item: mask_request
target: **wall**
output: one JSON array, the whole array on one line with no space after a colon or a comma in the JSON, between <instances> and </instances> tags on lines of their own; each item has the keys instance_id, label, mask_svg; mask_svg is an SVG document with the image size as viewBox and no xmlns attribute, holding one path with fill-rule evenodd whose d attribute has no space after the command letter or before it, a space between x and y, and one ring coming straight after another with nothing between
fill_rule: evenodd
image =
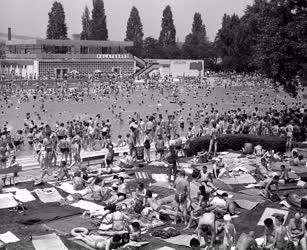
<instances>
[{"instance_id":1,"label":"wall","mask_svg":"<svg viewBox=\"0 0 307 250\"><path fill-rule=\"evenodd\" d=\"M171 60L170 65L170 74L173 76L191 76L196 77L205 75L204 74L204 64L202 60Z\"/></svg>"},{"instance_id":2,"label":"wall","mask_svg":"<svg viewBox=\"0 0 307 250\"><path fill-rule=\"evenodd\" d=\"M83 60L81 61L39 61L39 75L45 75L54 76L56 68L65 68L70 71L75 70L81 73L92 73L96 70L100 70L104 73L112 73L112 69L115 67L121 67L121 74L134 74L135 60L111 60L107 61L93 60L89 61Z\"/></svg>"}]
</instances>

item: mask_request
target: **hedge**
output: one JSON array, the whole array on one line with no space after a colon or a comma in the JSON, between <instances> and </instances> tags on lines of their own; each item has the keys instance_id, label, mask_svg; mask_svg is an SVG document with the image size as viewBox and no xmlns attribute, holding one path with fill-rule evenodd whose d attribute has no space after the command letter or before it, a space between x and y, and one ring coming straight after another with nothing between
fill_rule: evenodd
<instances>
[{"instance_id":1,"label":"hedge","mask_svg":"<svg viewBox=\"0 0 307 250\"><path fill-rule=\"evenodd\" d=\"M273 149L277 152L285 152L286 147L286 143L285 139L275 136L261 136L245 134L224 134L217 137L218 143L217 148L219 152L232 150L239 151L243 148L245 143L252 143L253 146L260 145L266 150ZM207 150L208 152L210 141L210 136L205 136L201 137L197 137L193 139L186 142L185 152L187 156L192 156L203 150Z\"/></svg>"}]
</instances>

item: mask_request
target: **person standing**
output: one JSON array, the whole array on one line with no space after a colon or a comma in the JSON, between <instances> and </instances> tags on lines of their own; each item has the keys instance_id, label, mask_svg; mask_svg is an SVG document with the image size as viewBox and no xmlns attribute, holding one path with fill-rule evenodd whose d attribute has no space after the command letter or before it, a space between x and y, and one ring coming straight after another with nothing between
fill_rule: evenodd
<instances>
[{"instance_id":1,"label":"person standing","mask_svg":"<svg viewBox=\"0 0 307 250\"><path fill-rule=\"evenodd\" d=\"M177 223L177 219L180 207L181 208L182 208L183 219L185 224L187 224L188 220L187 219L187 209L188 199L191 203L190 190L190 184L187 180L185 175L185 171L182 170L181 172L180 170L179 177L175 180L174 185L176 194L175 195L176 207L176 211L175 224Z\"/></svg>"},{"instance_id":2,"label":"person standing","mask_svg":"<svg viewBox=\"0 0 307 250\"><path fill-rule=\"evenodd\" d=\"M168 171L169 169L168 178L169 182L171 182L172 176L175 183L177 176L177 167L178 157L176 152L174 146L170 146L169 150L171 151L166 155L165 159L168 165Z\"/></svg>"},{"instance_id":3,"label":"person standing","mask_svg":"<svg viewBox=\"0 0 307 250\"><path fill-rule=\"evenodd\" d=\"M213 147L213 155L216 156L217 150L217 137L219 133L219 130L216 123L214 121L212 124L213 128L211 129L211 133L210 133L211 135L209 148L208 153L210 154L212 150Z\"/></svg>"},{"instance_id":4,"label":"person standing","mask_svg":"<svg viewBox=\"0 0 307 250\"><path fill-rule=\"evenodd\" d=\"M145 156L145 161L149 162L151 161L150 154L150 148L152 140L148 131L145 132L144 143L143 141Z\"/></svg>"}]
</instances>

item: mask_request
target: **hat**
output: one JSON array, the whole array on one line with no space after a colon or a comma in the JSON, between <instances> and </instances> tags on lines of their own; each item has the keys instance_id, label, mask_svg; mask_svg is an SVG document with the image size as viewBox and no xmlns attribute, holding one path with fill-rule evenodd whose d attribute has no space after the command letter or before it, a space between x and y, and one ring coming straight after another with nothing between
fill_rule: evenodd
<instances>
[{"instance_id":1,"label":"hat","mask_svg":"<svg viewBox=\"0 0 307 250\"><path fill-rule=\"evenodd\" d=\"M228 222L231 221L231 216L229 214L225 214L227 215L224 215L223 219L225 219L223 220Z\"/></svg>"}]
</instances>

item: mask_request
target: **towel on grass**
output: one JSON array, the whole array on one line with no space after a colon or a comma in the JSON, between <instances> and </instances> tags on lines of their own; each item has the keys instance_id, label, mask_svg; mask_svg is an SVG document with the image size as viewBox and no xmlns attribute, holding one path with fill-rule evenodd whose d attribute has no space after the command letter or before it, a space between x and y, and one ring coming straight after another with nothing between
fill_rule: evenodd
<instances>
[{"instance_id":1,"label":"towel on grass","mask_svg":"<svg viewBox=\"0 0 307 250\"><path fill-rule=\"evenodd\" d=\"M103 212L104 208L104 207L93 202L83 200L79 200L78 202L71 204L71 206L80 208L87 211L94 212L100 210L98 211L102 210Z\"/></svg>"},{"instance_id":2,"label":"towel on grass","mask_svg":"<svg viewBox=\"0 0 307 250\"><path fill-rule=\"evenodd\" d=\"M14 234L9 231L3 234L0 234L0 240L6 244L11 243L17 242L21 240L14 235Z\"/></svg>"},{"instance_id":3,"label":"towel on grass","mask_svg":"<svg viewBox=\"0 0 307 250\"><path fill-rule=\"evenodd\" d=\"M56 186L57 188L61 189L66 192L70 194L73 194L78 193L82 195L84 195L88 192L87 191L86 189L80 190L74 190L72 182L68 181L70 182L61 182L60 185ZM51 183L49 184L55 185L55 183Z\"/></svg>"},{"instance_id":4,"label":"towel on grass","mask_svg":"<svg viewBox=\"0 0 307 250\"><path fill-rule=\"evenodd\" d=\"M280 209L272 208L270 208L266 207L257 225L265 226L264 225L264 221L266 218L270 218L274 220L274 216L275 214L279 214L284 216L284 222L286 222L287 217L289 213L289 211Z\"/></svg>"},{"instance_id":5,"label":"towel on grass","mask_svg":"<svg viewBox=\"0 0 307 250\"><path fill-rule=\"evenodd\" d=\"M180 246L183 246L190 247L190 242L192 238L197 238L197 236L195 235L186 235L182 234L180 235L166 239L161 239L164 241L168 243ZM200 243L202 244L200 245L204 245L205 243L203 237Z\"/></svg>"},{"instance_id":6,"label":"towel on grass","mask_svg":"<svg viewBox=\"0 0 307 250\"><path fill-rule=\"evenodd\" d=\"M58 236L54 233L45 235L37 236L32 236L32 242L36 250L68 250L67 248Z\"/></svg>"},{"instance_id":7,"label":"towel on grass","mask_svg":"<svg viewBox=\"0 0 307 250\"><path fill-rule=\"evenodd\" d=\"M63 199L63 198L55 188L46 188L44 189L35 189L34 191L41 201L45 203L58 202Z\"/></svg>"},{"instance_id":8,"label":"towel on grass","mask_svg":"<svg viewBox=\"0 0 307 250\"><path fill-rule=\"evenodd\" d=\"M15 207L19 204L18 203L14 198L14 195L11 193L8 193L4 194L0 194L0 209L10 208Z\"/></svg>"},{"instance_id":9,"label":"towel on grass","mask_svg":"<svg viewBox=\"0 0 307 250\"><path fill-rule=\"evenodd\" d=\"M247 210L251 210L252 209L260 203L252 201L246 200L234 200L234 201L239 207Z\"/></svg>"}]
</instances>

